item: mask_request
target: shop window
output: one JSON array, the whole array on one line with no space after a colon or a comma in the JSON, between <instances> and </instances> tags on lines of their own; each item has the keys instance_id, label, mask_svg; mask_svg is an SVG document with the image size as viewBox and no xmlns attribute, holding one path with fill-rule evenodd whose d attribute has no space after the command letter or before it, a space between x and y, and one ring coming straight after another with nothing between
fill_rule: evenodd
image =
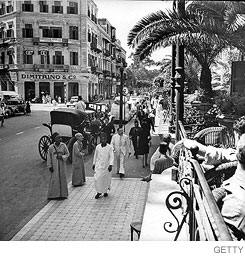
<instances>
[{"instance_id":1,"label":"shop window","mask_svg":"<svg viewBox=\"0 0 245 258\"><path fill-rule=\"evenodd\" d=\"M47 13L48 13L48 6L47 1L41 1L39 2L40 6L40 12Z\"/></svg>"},{"instance_id":2,"label":"shop window","mask_svg":"<svg viewBox=\"0 0 245 258\"><path fill-rule=\"evenodd\" d=\"M23 38L32 38L33 36L33 31L32 24L25 24L25 28L22 29Z\"/></svg>"},{"instance_id":3,"label":"shop window","mask_svg":"<svg viewBox=\"0 0 245 258\"><path fill-rule=\"evenodd\" d=\"M34 51L30 50L26 50L25 52L24 50L24 64L33 64L33 57Z\"/></svg>"},{"instance_id":4,"label":"shop window","mask_svg":"<svg viewBox=\"0 0 245 258\"><path fill-rule=\"evenodd\" d=\"M67 8L67 13L70 14L78 14L78 3L76 2L69 2L69 6Z\"/></svg>"},{"instance_id":5,"label":"shop window","mask_svg":"<svg viewBox=\"0 0 245 258\"><path fill-rule=\"evenodd\" d=\"M78 65L78 52L70 52L70 65Z\"/></svg>"},{"instance_id":6,"label":"shop window","mask_svg":"<svg viewBox=\"0 0 245 258\"><path fill-rule=\"evenodd\" d=\"M55 51L55 55L53 57L53 64L58 65L64 65L64 56L62 56L62 51Z\"/></svg>"},{"instance_id":7,"label":"shop window","mask_svg":"<svg viewBox=\"0 0 245 258\"><path fill-rule=\"evenodd\" d=\"M69 38L71 39L78 40L78 27L76 26L70 26L69 29Z\"/></svg>"},{"instance_id":8,"label":"shop window","mask_svg":"<svg viewBox=\"0 0 245 258\"><path fill-rule=\"evenodd\" d=\"M22 11L25 12L33 12L33 4L31 4L31 1L24 1L24 3L22 5Z\"/></svg>"},{"instance_id":9,"label":"shop window","mask_svg":"<svg viewBox=\"0 0 245 258\"><path fill-rule=\"evenodd\" d=\"M61 6L61 2L59 1L54 1L54 5L52 7L52 13L63 13L63 6Z\"/></svg>"}]
</instances>

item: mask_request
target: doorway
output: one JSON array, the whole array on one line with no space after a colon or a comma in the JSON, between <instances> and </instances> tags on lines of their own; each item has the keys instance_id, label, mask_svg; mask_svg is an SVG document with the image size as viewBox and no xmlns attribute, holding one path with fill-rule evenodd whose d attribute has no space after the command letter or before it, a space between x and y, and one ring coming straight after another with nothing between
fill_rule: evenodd
<instances>
[{"instance_id":1,"label":"doorway","mask_svg":"<svg viewBox=\"0 0 245 258\"><path fill-rule=\"evenodd\" d=\"M40 95L43 95L43 93L46 97L46 95L50 95L50 83L48 82L39 82L39 89Z\"/></svg>"},{"instance_id":2,"label":"doorway","mask_svg":"<svg viewBox=\"0 0 245 258\"><path fill-rule=\"evenodd\" d=\"M54 82L54 98L58 103L59 101L59 97L61 98L61 102L64 102L64 82Z\"/></svg>"},{"instance_id":3,"label":"doorway","mask_svg":"<svg viewBox=\"0 0 245 258\"><path fill-rule=\"evenodd\" d=\"M73 96L78 96L79 94L78 87L78 83L74 82L69 82L68 85L68 99L69 99Z\"/></svg>"},{"instance_id":4,"label":"doorway","mask_svg":"<svg viewBox=\"0 0 245 258\"><path fill-rule=\"evenodd\" d=\"M29 101L35 98L35 82L24 82L24 90L25 100L29 100Z\"/></svg>"}]
</instances>

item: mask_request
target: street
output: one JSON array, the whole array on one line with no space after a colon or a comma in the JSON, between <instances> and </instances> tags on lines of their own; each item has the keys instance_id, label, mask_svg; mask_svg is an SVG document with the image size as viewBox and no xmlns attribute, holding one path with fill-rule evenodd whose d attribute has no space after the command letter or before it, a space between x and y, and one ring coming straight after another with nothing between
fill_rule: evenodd
<instances>
[{"instance_id":1,"label":"street","mask_svg":"<svg viewBox=\"0 0 245 258\"><path fill-rule=\"evenodd\" d=\"M47 193L50 175L46 167L46 163L41 158L38 151L38 143L41 136L50 134L49 130L41 124L50 121L48 108L46 111L34 110L30 116L17 116L5 120L5 126L0 129L0 160L1 168L0 173L1 177L0 190L0 204L1 208L0 213L0 240L8 240L36 213L47 203ZM126 164L126 177L139 178L147 175L149 168L142 169L142 159L137 160L131 156ZM85 168L87 177L93 177L92 164L92 155L85 157ZM68 168L67 181L71 182L71 164L68 163ZM131 121L126 128L126 133L132 125ZM113 177L118 177L114 170Z\"/></svg>"}]
</instances>

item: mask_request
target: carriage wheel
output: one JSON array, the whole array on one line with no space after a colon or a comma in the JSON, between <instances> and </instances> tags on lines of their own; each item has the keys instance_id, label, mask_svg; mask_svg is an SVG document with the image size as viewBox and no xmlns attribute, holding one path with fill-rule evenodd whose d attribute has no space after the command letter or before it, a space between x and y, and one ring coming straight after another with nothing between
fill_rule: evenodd
<instances>
[{"instance_id":1,"label":"carriage wheel","mask_svg":"<svg viewBox=\"0 0 245 258\"><path fill-rule=\"evenodd\" d=\"M39 149L39 153L42 159L46 161L47 159L47 155L48 149L52 142L51 141L50 137L45 135L41 137L39 141L38 147Z\"/></svg>"}]
</instances>

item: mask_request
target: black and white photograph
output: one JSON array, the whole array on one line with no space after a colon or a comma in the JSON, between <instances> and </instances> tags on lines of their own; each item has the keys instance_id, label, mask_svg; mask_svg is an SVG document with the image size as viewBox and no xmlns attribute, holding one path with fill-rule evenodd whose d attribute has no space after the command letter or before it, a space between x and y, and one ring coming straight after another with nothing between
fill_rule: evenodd
<instances>
[{"instance_id":1,"label":"black and white photograph","mask_svg":"<svg viewBox=\"0 0 245 258\"><path fill-rule=\"evenodd\" d=\"M110 256L121 249L134 256L151 256L154 243L168 255L181 255L185 252L206 252L208 256L223 254L240 256L245 254L245 24L245 1L134 0L0 0L0 242L0 246L8 250L8 244L13 244L12 252L21 243L33 246L39 243L59 249L60 257L73 246L79 252L78 246L86 247L87 252L96 252L101 256L100 247L114 248Z\"/></svg>"}]
</instances>

